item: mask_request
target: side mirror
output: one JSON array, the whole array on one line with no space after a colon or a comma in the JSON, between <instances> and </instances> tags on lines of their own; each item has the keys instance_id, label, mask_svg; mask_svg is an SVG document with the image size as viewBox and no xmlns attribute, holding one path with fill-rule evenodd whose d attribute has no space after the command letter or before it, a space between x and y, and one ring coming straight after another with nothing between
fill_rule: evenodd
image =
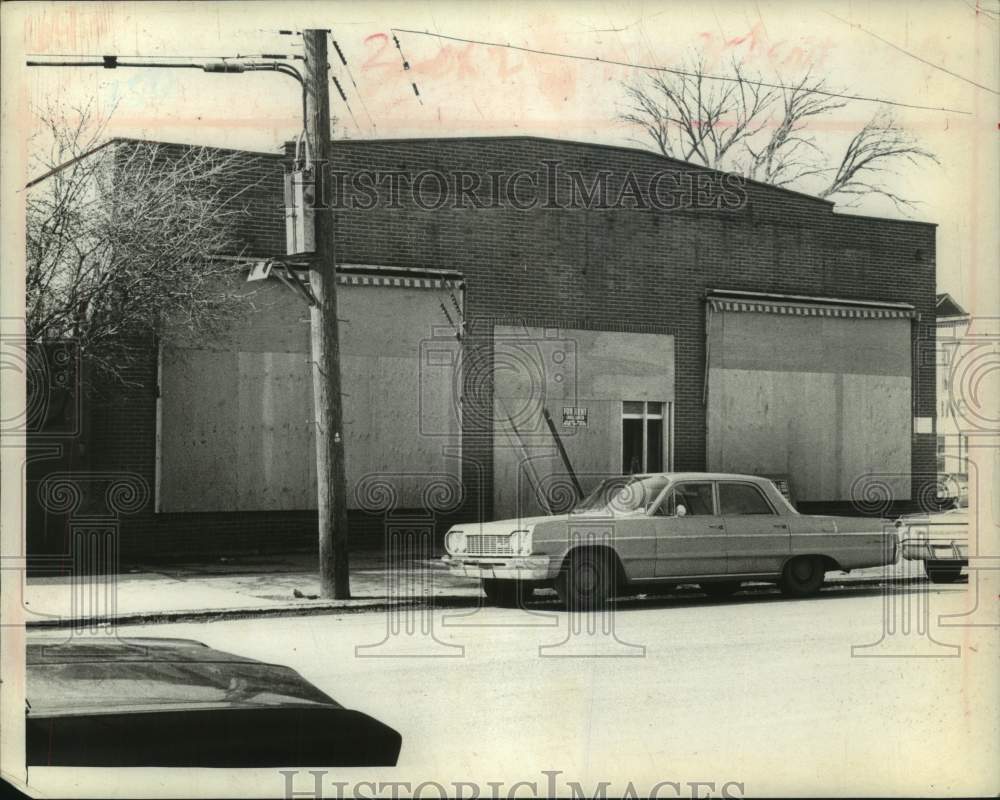
<instances>
[{"instance_id":1,"label":"side mirror","mask_svg":"<svg viewBox=\"0 0 1000 800\"><path fill-rule=\"evenodd\" d=\"M686 507L682 504L677 504L676 508L675 513L677 517L682 517L686 516L687 512Z\"/></svg>"}]
</instances>

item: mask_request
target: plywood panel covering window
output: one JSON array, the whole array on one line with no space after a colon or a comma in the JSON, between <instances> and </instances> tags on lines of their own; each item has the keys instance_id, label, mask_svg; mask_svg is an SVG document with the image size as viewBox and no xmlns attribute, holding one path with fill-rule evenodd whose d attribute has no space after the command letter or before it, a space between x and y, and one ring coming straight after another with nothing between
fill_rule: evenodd
<instances>
[{"instance_id":1,"label":"plywood panel covering window","mask_svg":"<svg viewBox=\"0 0 1000 800\"><path fill-rule=\"evenodd\" d=\"M911 466L911 320L900 317L868 318L859 316L805 315L708 309L708 469L753 474L787 474L798 501L840 501L852 499L852 485L866 475L877 474L897 499L909 499Z\"/></svg>"},{"instance_id":2,"label":"plywood panel covering window","mask_svg":"<svg viewBox=\"0 0 1000 800\"><path fill-rule=\"evenodd\" d=\"M158 509L163 512L304 510L316 508L315 461L308 306L281 285L265 284L255 290L256 311L218 340L200 343L178 337L162 346L160 375L160 428ZM344 431L349 508L363 507L365 486L387 486L396 509L420 508L429 483L459 480L460 423L458 397L459 344L440 307L452 291L424 280L421 286L343 285L339 288Z\"/></svg>"}]
</instances>

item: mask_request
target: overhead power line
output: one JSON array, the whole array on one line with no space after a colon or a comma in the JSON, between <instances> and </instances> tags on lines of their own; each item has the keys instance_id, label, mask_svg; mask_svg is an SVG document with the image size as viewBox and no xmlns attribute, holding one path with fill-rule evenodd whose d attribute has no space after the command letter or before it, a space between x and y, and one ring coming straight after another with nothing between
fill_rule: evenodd
<instances>
[{"instance_id":1,"label":"overhead power line","mask_svg":"<svg viewBox=\"0 0 1000 800\"><path fill-rule=\"evenodd\" d=\"M244 58L258 58L287 59L291 57L283 54L259 55L222 55L200 54L195 55L163 54L118 54L117 58L168 60L172 59L191 60L228 60ZM98 59L102 58L104 54L56 53L29 53L25 55L30 58L93 58Z\"/></svg>"},{"instance_id":2,"label":"overhead power line","mask_svg":"<svg viewBox=\"0 0 1000 800\"><path fill-rule=\"evenodd\" d=\"M400 55L402 66L404 72L411 70L411 66L404 54L398 38L395 34L396 31L401 32L412 32L405 29L391 29L393 32L393 40ZM424 105L416 82L411 80L410 82L414 95L420 104Z\"/></svg>"},{"instance_id":3,"label":"overhead power line","mask_svg":"<svg viewBox=\"0 0 1000 800\"><path fill-rule=\"evenodd\" d=\"M355 80L349 64L338 42L334 38L331 30L330 35L332 43L346 73L357 94L363 109L369 121L372 131L376 130L377 126L369 111L362 92L360 90ZM352 112L351 115L357 125L357 121ZM356 126L360 132L360 126Z\"/></svg>"},{"instance_id":4,"label":"overhead power line","mask_svg":"<svg viewBox=\"0 0 1000 800\"><path fill-rule=\"evenodd\" d=\"M907 50L891 41L856 23L851 22L829 12L823 12L832 18L866 34L897 51L928 66L965 82L973 86L995 94L1000 94L998 90L984 85L935 63Z\"/></svg>"},{"instance_id":5,"label":"overhead power line","mask_svg":"<svg viewBox=\"0 0 1000 800\"><path fill-rule=\"evenodd\" d=\"M424 36L482 46L497 47L534 54L602 64L606 64L647 71L667 73L690 77L700 77L704 79L738 83L752 84L767 88L786 90L793 90L797 87L784 84L722 75L700 74L675 68L635 63L612 59L519 46L507 43L486 41L410 29L390 28L391 32ZM813 93L830 97L856 101L878 103L905 108L970 115L971 112L955 108L923 105L890 100L882 98L812 88ZM404 69L409 68L404 59Z\"/></svg>"}]
</instances>

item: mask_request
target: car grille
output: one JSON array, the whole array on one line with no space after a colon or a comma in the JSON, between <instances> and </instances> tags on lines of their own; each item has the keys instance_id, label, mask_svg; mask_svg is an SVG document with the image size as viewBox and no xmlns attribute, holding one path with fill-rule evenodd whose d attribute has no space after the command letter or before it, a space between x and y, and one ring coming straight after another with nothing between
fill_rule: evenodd
<instances>
[{"instance_id":1,"label":"car grille","mask_svg":"<svg viewBox=\"0 0 1000 800\"><path fill-rule=\"evenodd\" d=\"M481 535L468 535L466 539L466 554L471 555L497 556L501 555L508 556L513 554L509 535Z\"/></svg>"}]
</instances>

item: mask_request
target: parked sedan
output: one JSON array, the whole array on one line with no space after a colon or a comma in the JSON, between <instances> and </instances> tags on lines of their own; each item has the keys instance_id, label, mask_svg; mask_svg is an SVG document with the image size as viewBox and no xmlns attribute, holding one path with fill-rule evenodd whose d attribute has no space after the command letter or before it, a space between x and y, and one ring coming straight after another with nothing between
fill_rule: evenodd
<instances>
[{"instance_id":1,"label":"parked sedan","mask_svg":"<svg viewBox=\"0 0 1000 800\"><path fill-rule=\"evenodd\" d=\"M746 581L774 581L789 596L802 597L818 592L828 570L850 570L893 563L897 553L897 536L892 522L867 518L799 515L770 480L748 475L705 473L664 473L630 476L604 481L568 514L453 526L446 535L444 560L454 574L481 578L486 598L503 607L521 603L538 585L554 585L565 606L572 609L596 608L624 588L696 582L712 597L730 596Z\"/></svg>"},{"instance_id":2,"label":"parked sedan","mask_svg":"<svg viewBox=\"0 0 1000 800\"><path fill-rule=\"evenodd\" d=\"M359 711L347 709L288 668L218 651L192 640L151 638L105 639L71 637L63 640L48 638L29 640L27 651L26 757L28 766L203 767L342 766L395 766L402 739L394 729Z\"/></svg>"},{"instance_id":3,"label":"parked sedan","mask_svg":"<svg viewBox=\"0 0 1000 800\"><path fill-rule=\"evenodd\" d=\"M967 497L959 498L955 507L946 511L915 514L903 516L896 523L901 540L902 557L907 560L924 561L924 570L930 581L937 583L955 583L961 578L962 569L968 566L969 532L969 515Z\"/></svg>"}]
</instances>

